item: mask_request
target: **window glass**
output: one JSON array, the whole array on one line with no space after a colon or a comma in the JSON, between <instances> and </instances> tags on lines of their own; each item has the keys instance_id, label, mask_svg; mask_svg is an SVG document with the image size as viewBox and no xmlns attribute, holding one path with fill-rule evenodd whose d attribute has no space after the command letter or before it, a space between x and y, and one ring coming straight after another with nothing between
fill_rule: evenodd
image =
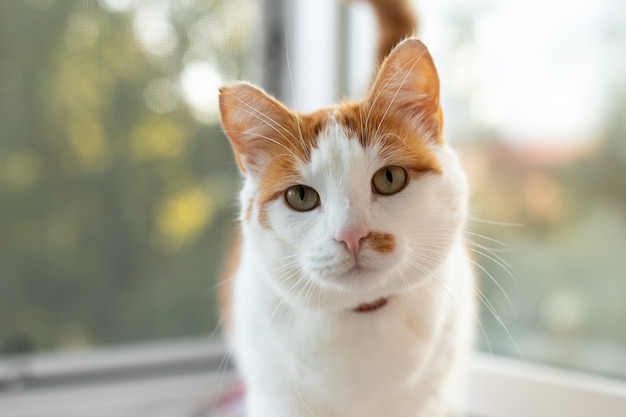
<instances>
[{"instance_id":1,"label":"window glass","mask_svg":"<svg viewBox=\"0 0 626 417\"><path fill-rule=\"evenodd\" d=\"M460 150L472 183L473 193L469 236L481 281L482 314L477 339L480 349L607 375L626 377L626 302L626 77L626 3L619 0L544 0L522 1L416 2L416 9L421 11L422 32L441 71L447 139Z\"/></svg>"},{"instance_id":2,"label":"window glass","mask_svg":"<svg viewBox=\"0 0 626 417\"><path fill-rule=\"evenodd\" d=\"M211 334L217 321L212 291L233 226L234 191L239 187L239 178L228 143L218 127L217 88L225 82L244 77L251 30L255 27L256 3L251 0L78 0L8 0L0 3L0 354L42 350L85 347L114 343Z\"/></svg>"}]
</instances>

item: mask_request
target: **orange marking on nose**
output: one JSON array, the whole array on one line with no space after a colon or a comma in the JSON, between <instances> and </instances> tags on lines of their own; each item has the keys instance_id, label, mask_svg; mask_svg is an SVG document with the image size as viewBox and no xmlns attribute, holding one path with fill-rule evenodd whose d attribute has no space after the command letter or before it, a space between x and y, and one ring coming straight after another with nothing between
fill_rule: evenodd
<instances>
[{"instance_id":1,"label":"orange marking on nose","mask_svg":"<svg viewBox=\"0 0 626 417\"><path fill-rule=\"evenodd\" d=\"M394 236L390 234L381 232L371 232L367 237L367 241L374 251L384 254L390 253L394 250L396 242Z\"/></svg>"}]
</instances>

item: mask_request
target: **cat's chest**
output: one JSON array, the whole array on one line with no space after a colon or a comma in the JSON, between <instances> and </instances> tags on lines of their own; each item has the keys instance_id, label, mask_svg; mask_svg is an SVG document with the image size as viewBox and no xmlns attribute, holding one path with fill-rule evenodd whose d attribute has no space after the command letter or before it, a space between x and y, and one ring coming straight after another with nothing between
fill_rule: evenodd
<instances>
[{"instance_id":1,"label":"cat's chest","mask_svg":"<svg viewBox=\"0 0 626 417\"><path fill-rule=\"evenodd\" d=\"M444 375L437 372L433 373L432 363L442 361L447 347L440 342L443 335L440 323L432 315L434 306L430 305L426 315L426 305L419 306L419 301L409 306L405 300L391 300L389 304L377 311L364 313L349 311L339 314L311 313L288 313L300 326L275 327L274 348L281 353L273 356L276 367L287 373L286 378L296 381L304 398L313 393L309 401L322 407L326 403L332 410L337 402L344 404L368 404L368 408L376 408L380 399L396 398L399 408L404 398L410 398L410 404L415 404L415 394L425 390L424 380L432 382Z\"/></svg>"},{"instance_id":2,"label":"cat's chest","mask_svg":"<svg viewBox=\"0 0 626 417\"><path fill-rule=\"evenodd\" d=\"M440 339L442 332L440 318L444 315L435 313L441 306L433 306L432 299L421 300L417 296L410 300L393 299L380 310L362 313L351 311L335 313L281 311L274 314L286 314L284 323L279 318L275 321L273 343L282 354L275 356L276 365L290 372L300 380L299 384L316 392L316 396L335 398L340 390L341 397L358 399L388 391L414 390L421 383L425 366L431 359L436 345L441 350Z\"/></svg>"}]
</instances>

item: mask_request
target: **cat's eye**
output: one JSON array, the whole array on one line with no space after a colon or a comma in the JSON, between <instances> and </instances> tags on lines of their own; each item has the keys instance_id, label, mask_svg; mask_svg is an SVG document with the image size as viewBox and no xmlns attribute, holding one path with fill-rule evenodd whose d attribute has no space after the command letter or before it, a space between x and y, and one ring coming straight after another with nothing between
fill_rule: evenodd
<instances>
[{"instance_id":1,"label":"cat's eye","mask_svg":"<svg viewBox=\"0 0 626 417\"><path fill-rule=\"evenodd\" d=\"M387 166L377 171L372 178L372 186L375 193L385 195L392 195L402 190L407 182L407 173L404 168L397 166Z\"/></svg>"},{"instance_id":2,"label":"cat's eye","mask_svg":"<svg viewBox=\"0 0 626 417\"><path fill-rule=\"evenodd\" d=\"M318 193L313 188L302 185L297 185L289 188L285 193L285 200L290 207L298 211L309 211L317 207L320 201Z\"/></svg>"}]
</instances>

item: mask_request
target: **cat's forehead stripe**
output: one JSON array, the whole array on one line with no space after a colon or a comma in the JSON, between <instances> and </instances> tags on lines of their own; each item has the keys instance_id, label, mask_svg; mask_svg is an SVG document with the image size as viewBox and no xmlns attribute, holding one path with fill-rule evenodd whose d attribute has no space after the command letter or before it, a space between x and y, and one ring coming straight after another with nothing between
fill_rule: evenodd
<instances>
[{"instance_id":1,"label":"cat's forehead stripe","mask_svg":"<svg viewBox=\"0 0 626 417\"><path fill-rule=\"evenodd\" d=\"M432 143L426 135L418 131L396 115L384 109L365 107L364 103L344 105L337 122L342 125L347 132L358 140L362 146L366 148L376 146L382 154L383 159L395 164L402 165L409 169L419 172L428 171L441 173L441 167L431 147L438 145Z\"/></svg>"}]
</instances>

